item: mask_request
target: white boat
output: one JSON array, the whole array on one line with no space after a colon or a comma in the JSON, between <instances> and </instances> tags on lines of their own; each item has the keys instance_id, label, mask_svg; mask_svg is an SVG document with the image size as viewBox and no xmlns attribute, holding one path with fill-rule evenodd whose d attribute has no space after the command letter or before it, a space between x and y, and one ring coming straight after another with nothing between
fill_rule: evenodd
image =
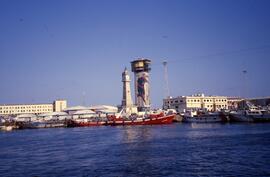
<instances>
[{"instance_id":1,"label":"white boat","mask_svg":"<svg viewBox=\"0 0 270 177\"><path fill-rule=\"evenodd\" d=\"M245 109L236 111L230 113L230 118L232 121L241 122L270 122L270 109L269 111L268 107L262 108L263 107L258 107L253 104L249 101L246 100L244 103L245 103Z\"/></svg>"},{"instance_id":2,"label":"white boat","mask_svg":"<svg viewBox=\"0 0 270 177\"><path fill-rule=\"evenodd\" d=\"M264 110L251 109L249 110L239 110L235 112L231 112L230 115L232 121L241 122L270 122L270 113L268 111Z\"/></svg>"},{"instance_id":3,"label":"white boat","mask_svg":"<svg viewBox=\"0 0 270 177\"><path fill-rule=\"evenodd\" d=\"M37 116L33 114L21 114L19 115L18 115L13 119L17 122L25 122L36 121L37 120Z\"/></svg>"},{"instance_id":4,"label":"white boat","mask_svg":"<svg viewBox=\"0 0 270 177\"><path fill-rule=\"evenodd\" d=\"M209 123L222 122L223 120L219 113L217 112L205 112L195 111L191 111L184 114L183 122L201 123Z\"/></svg>"},{"instance_id":5,"label":"white boat","mask_svg":"<svg viewBox=\"0 0 270 177\"><path fill-rule=\"evenodd\" d=\"M270 112L265 110L259 110L259 114L251 116L253 117L253 121L256 122L270 122Z\"/></svg>"}]
</instances>

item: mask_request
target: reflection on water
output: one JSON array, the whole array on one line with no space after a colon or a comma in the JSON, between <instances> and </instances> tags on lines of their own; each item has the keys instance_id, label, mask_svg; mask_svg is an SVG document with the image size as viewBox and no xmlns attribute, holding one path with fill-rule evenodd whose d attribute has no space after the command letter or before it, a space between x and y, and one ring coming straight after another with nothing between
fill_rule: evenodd
<instances>
[{"instance_id":1,"label":"reflection on water","mask_svg":"<svg viewBox=\"0 0 270 177\"><path fill-rule=\"evenodd\" d=\"M190 123L191 127L191 128L196 129L207 129L214 128L218 128L224 125L221 124L219 123L209 123L211 124L207 123Z\"/></svg>"},{"instance_id":2,"label":"reflection on water","mask_svg":"<svg viewBox=\"0 0 270 177\"><path fill-rule=\"evenodd\" d=\"M32 130L14 131L6 133L0 133L0 172L1 176L163 176L262 176L266 176L270 174L270 170L267 165L270 160L270 133L269 124L176 124L160 126L101 127Z\"/></svg>"},{"instance_id":3,"label":"reflection on water","mask_svg":"<svg viewBox=\"0 0 270 177\"><path fill-rule=\"evenodd\" d=\"M145 126L139 126L137 127L124 127L123 130L123 135L122 142L125 144L120 148L121 150L121 154L123 157L123 161L125 162L123 165L123 169L125 169L125 176L132 174L136 175L135 171L139 172L143 169L144 173L150 173L153 168L151 163L149 163L151 160L151 143L150 145L148 141L149 141L152 135L150 134L152 133L150 129ZM144 166L140 166L142 162L145 162Z\"/></svg>"},{"instance_id":4,"label":"reflection on water","mask_svg":"<svg viewBox=\"0 0 270 177\"><path fill-rule=\"evenodd\" d=\"M151 133L152 133L150 129L146 126L125 126L127 127L123 127L123 142L126 143L131 143L135 141L146 141L151 137Z\"/></svg>"}]
</instances>

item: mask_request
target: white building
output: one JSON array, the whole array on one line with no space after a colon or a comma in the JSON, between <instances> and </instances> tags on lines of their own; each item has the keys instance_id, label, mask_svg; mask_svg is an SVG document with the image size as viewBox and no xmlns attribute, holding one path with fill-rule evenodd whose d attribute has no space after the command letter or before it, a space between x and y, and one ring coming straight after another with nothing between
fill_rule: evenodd
<instances>
[{"instance_id":1,"label":"white building","mask_svg":"<svg viewBox=\"0 0 270 177\"><path fill-rule=\"evenodd\" d=\"M223 109L228 109L228 101L226 96L206 96L203 94L195 94L197 95L187 96L180 96L173 98L171 97L163 100L163 109L174 109L178 111L179 112L185 112L186 110L195 109L206 109L209 111L215 111Z\"/></svg>"},{"instance_id":2,"label":"white building","mask_svg":"<svg viewBox=\"0 0 270 177\"><path fill-rule=\"evenodd\" d=\"M28 114L40 114L52 112L60 112L67 107L67 101L65 100L57 100L52 103L31 104L8 104L0 105L0 115L4 115L3 116L7 115L11 115Z\"/></svg>"}]
</instances>

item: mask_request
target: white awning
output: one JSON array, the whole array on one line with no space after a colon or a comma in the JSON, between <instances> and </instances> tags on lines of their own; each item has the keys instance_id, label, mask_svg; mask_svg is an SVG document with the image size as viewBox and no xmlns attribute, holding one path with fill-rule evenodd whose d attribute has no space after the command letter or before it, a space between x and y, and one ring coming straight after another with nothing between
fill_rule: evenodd
<instances>
[{"instance_id":1,"label":"white awning","mask_svg":"<svg viewBox=\"0 0 270 177\"><path fill-rule=\"evenodd\" d=\"M95 114L95 112L88 109L86 110L80 110L73 113L73 115L82 115L91 114Z\"/></svg>"},{"instance_id":2,"label":"white awning","mask_svg":"<svg viewBox=\"0 0 270 177\"><path fill-rule=\"evenodd\" d=\"M39 116L43 117L50 116L62 116L69 115L65 112L51 112L47 113L41 114Z\"/></svg>"},{"instance_id":3,"label":"white awning","mask_svg":"<svg viewBox=\"0 0 270 177\"><path fill-rule=\"evenodd\" d=\"M89 107L81 106L76 106L72 107L69 107L62 110L65 111L75 111L82 110L86 110L91 109Z\"/></svg>"},{"instance_id":4,"label":"white awning","mask_svg":"<svg viewBox=\"0 0 270 177\"><path fill-rule=\"evenodd\" d=\"M91 106L90 109L92 110L104 112L117 112L118 110L118 108L114 106L106 105L98 105L94 106Z\"/></svg>"},{"instance_id":5,"label":"white awning","mask_svg":"<svg viewBox=\"0 0 270 177\"><path fill-rule=\"evenodd\" d=\"M19 114L21 115L17 115L16 118L29 118L36 117L36 115L32 114Z\"/></svg>"}]
</instances>

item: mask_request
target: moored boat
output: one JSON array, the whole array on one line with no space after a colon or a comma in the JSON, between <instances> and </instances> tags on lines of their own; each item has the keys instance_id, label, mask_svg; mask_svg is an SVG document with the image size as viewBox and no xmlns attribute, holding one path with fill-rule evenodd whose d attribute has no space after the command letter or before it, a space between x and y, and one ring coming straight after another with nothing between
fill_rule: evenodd
<instances>
[{"instance_id":1,"label":"moored boat","mask_svg":"<svg viewBox=\"0 0 270 177\"><path fill-rule=\"evenodd\" d=\"M79 127L92 126L96 126L107 125L107 117L101 113L97 114L97 113L89 109L84 109L86 110L81 109L83 110L79 110L72 113L72 119L68 120L67 123L67 127Z\"/></svg>"},{"instance_id":2,"label":"moored boat","mask_svg":"<svg viewBox=\"0 0 270 177\"><path fill-rule=\"evenodd\" d=\"M253 121L256 122L270 122L270 113L266 111L261 111L259 115L254 115L253 117Z\"/></svg>"},{"instance_id":3,"label":"moored boat","mask_svg":"<svg viewBox=\"0 0 270 177\"><path fill-rule=\"evenodd\" d=\"M105 117L99 114L92 112L86 111L88 112L82 111L84 112L74 113L72 119L67 121L67 127L74 127L95 126L104 126L109 125L113 126L124 125L153 125L164 124L168 124L172 123L174 118L175 118L175 113L171 111L159 111L155 112L153 111L148 113L144 112L140 112L136 114L132 114L130 115L124 114L122 110L119 113L111 115L109 114Z\"/></svg>"},{"instance_id":4,"label":"moored boat","mask_svg":"<svg viewBox=\"0 0 270 177\"><path fill-rule=\"evenodd\" d=\"M205 112L195 111L192 111L188 112L184 115L183 122L200 123L211 123L227 121L221 116L222 115L218 112Z\"/></svg>"},{"instance_id":5,"label":"moored boat","mask_svg":"<svg viewBox=\"0 0 270 177\"><path fill-rule=\"evenodd\" d=\"M55 120L51 120L49 121L36 121L20 122L16 122L16 126L17 125L19 129L30 129L47 128L55 128L66 127L67 125L65 120L61 121L60 120L56 121Z\"/></svg>"},{"instance_id":6,"label":"moored boat","mask_svg":"<svg viewBox=\"0 0 270 177\"><path fill-rule=\"evenodd\" d=\"M231 120L237 122L270 122L270 113L268 111L264 110L251 109L249 110L239 110L235 112L231 112L230 115Z\"/></svg>"},{"instance_id":7,"label":"moored boat","mask_svg":"<svg viewBox=\"0 0 270 177\"><path fill-rule=\"evenodd\" d=\"M116 126L121 125L123 126L128 125L126 126L133 125L157 125L166 124L170 124L172 123L175 116L175 114L172 114L164 115L164 113L161 113L157 114L150 114L146 116L142 117L136 117L132 116L128 118L122 118L110 117L108 123L108 125Z\"/></svg>"}]
</instances>

